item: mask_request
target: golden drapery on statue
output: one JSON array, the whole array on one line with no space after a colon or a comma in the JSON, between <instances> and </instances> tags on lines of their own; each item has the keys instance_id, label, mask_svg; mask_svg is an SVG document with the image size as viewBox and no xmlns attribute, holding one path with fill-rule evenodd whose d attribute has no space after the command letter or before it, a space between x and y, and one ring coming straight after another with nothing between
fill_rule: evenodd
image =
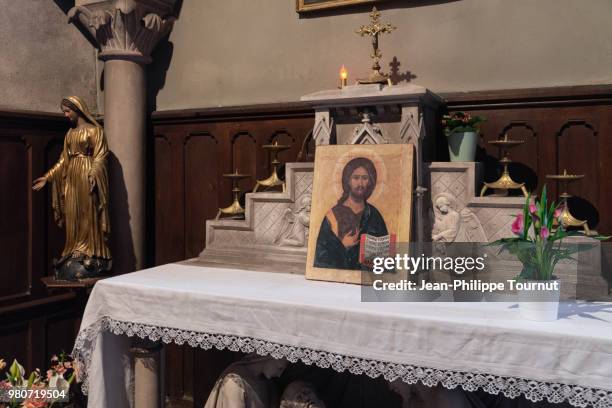
<instances>
[{"instance_id":1,"label":"golden drapery on statue","mask_svg":"<svg viewBox=\"0 0 612 408\"><path fill-rule=\"evenodd\" d=\"M110 234L108 177L107 166L108 148L102 127L95 119L81 99L75 96L71 96L62 100L62 110L75 126L68 131L65 137L63 149L59 160L42 178L35 181L34 190L42 188L35 183L51 182L52 205L56 222L65 228L66 240L61 259L56 264L56 276L61 279L77 279L96 276L110 268L111 254L107 244Z\"/></svg>"}]
</instances>

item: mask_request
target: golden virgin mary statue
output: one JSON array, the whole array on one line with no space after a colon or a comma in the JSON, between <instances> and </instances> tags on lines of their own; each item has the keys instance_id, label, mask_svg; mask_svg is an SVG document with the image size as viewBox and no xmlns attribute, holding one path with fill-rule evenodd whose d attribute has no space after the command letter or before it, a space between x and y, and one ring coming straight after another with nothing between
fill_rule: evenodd
<instances>
[{"instance_id":1,"label":"golden virgin mary statue","mask_svg":"<svg viewBox=\"0 0 612 408\"><path fill-rule=\"evenodd\" d=\"M70 120L72 127L65 136L63 150L57 163L43 176L33 181L33 190L38 191L50 181L52 190L52 205L56 222L60 227L64 226L66 234L66 242L60 259L55 261L55 273L57 279L74 280L99 276L111 268L111 255L108 245L110 230L107 161L108 150L102 127L95 119L81 99L75 96L71 96L62 100L61 105L62 112Z\"/></svg>"}]
</instances>

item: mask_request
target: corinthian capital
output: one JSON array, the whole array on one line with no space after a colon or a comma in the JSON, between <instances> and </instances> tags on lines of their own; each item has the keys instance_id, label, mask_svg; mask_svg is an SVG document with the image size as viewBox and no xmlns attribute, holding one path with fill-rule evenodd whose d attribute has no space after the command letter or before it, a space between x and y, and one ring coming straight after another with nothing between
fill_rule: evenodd
<instances>
[{"instance_id":1,"label":"corinthian capital","mask_svg":"<svg viewBox=\"0 0 612 408\"><path fill-rule=\"evenodd\" d=\"M127 59L145 63L151 62L150 54L161 38L167 35L172 28L175 18L172 14L175 0L82 0L77 2L75 6L68 12L69 22L80 25L92 34L95 39L100 50L99 58L103 60L114 59Z\"/></svg>"}]
</instances>

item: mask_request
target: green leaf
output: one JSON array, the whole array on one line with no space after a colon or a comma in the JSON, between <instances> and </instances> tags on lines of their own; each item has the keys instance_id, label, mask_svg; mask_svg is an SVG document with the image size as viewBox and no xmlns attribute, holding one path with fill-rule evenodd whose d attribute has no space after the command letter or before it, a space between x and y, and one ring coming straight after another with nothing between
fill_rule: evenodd
<instances>
[{"instance_id":1,"label":"green leaf","mask_svg":"<svg viewBox=\"0 0 612 408\"><path fill-rule=\"evenodd\" d=\"M22 366L18 363L16 359L15 358L9 370L10 373L12 377L16 379L22 377L24 373L24 370Z\"/></svg>"},{"instance_id":2,"label":"green leaf","mask_svg":"<svg viewBox=\"0 0 612 408\"><path fill-rule=\"evenodd\" d=\"M546 212L547 206L547 187L548 186L544 185L541 196L539 209L540 213L540 219L543 219L544 215L545 210Z\"/></svg>"}]
</instances>

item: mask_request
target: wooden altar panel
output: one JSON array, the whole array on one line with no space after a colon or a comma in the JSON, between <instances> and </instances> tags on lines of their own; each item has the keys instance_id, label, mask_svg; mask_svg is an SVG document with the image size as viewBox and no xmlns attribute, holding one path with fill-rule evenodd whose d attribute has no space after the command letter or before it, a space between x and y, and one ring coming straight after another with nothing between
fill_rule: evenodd
<instances>
[{"instance_id":1,"label":"wooden altar panel","mask_svg":"<svg viewBox=\"0 0 612 408\"><path fill-rule=\"evenodd\" d=\"M563 172L564 168L570 173L577 173L586 175L583 181L572 183L568 186L568 193L574 196L568 201L573 214L580 219L587 219L590 225L599 225L599 210L606 210L604 206L595 207L593 203L599 203L601 191L598 185L589 180L600 180L600 171L605 173L605 169L598 167L601 160L599 146L600 135L596 128L587 120L580 120L571 120L564 123L557 133L556 137L558 172ZM562 188L562 184L557 187Z\"/></svg>"},{"instance_id":2,"label":"wooden altar panel","mask_svg":"<svg viewBox=\"0 0 612 408\"><path fill-rule=\"evenodd\" d=\"M155 161L155 178L154 182L155 210L154 219L156 264L162 264L182 259L184 255L184 213L179 210L183 208L184 192L184 186L176 173L182 173L183 163L180 141L163 135L156 135L154 139Z\"/></svg>"},{"instance_id":3,"label":"wooden altar panel","mask_svg":"<svg viewBox=\"0 0 612 408\"><path fill-rule=\"evenodd\" d=\"M184 149L185 165L184 169L185 183L185 202L199 202L208 204L201 206L185 206L185 256L189 258L198 256L201 251L201 242L204 242L205 236L204 220L211 219L216 216L216 208L220 206L218 200L220 184L220 174L223 170L222 165L223 161L219 154L219 141L216 136L208 132L190 134L185 141Z\"/></svg>"},{"instance_id":4,"label":"wooden altar panel","mask_svg":"<svg viewBox=\"0 0 612 408\"><path fill-rule=\"evenodd\" d=\"M290 149L279 154L279 159L283 162L296 161L304 139L311 130L314 119L314 112L301 106L279 105L273 108L267 107L255 109L243 108L196 111L183 111L171 113L155 113L153 117L154 127L155 221L155 264L162 264L197 256L204 249L205 235L205 220L215 218L219 207L228 206L232 201L231 182L222 177L223 173L233 172L237 167L240 172L251 174L250 178L242 181L240 185L244 193L252 191L256 180L266 178L271 172L269 153L261 147L277 140L281 143L290 145Z\"/></svg>"},{"instance_id":5,"label":"wooden altar panel","mask_svg":"<svg viewBox=\"0 0 612 408\"><path fill-rule=\"evenodd\" d=\"M72 349L67 349L65 345L73 345L76 338L75 333L75 329L79 330L75 325L75 317L80 318L80 316L75 316L71 313L63 314L52 316L47 318L44 323L44 350L41 351L46 364L53 355L63 352L68 354L71 353Z\"/></svg>"},{"instance_id":6,"label":"wooden altar panel","mask_svg":"<svg viewBox=\"0 0 612 408\"><path fill-rule=\"evenodd\" d=\"M232 173L237 170L240 174L249 174L248 178L239 181L239 186L243 192L252 190L255 184L256 179L261 172L259 169L265 166L265 164L257 161L260 155L257 142L256 137L247 131L241 131L231 136L231 166L223 172Z\"/></svg>"},{"instance_id":7,"label":"wooden altar panel","mask_svg":"<svg viewBox=\"0 0 612 408\"><path fill-rule=\"evenodd\" d=\"M18 297L28 296L32 277L29 262L30 235L28 231L28 223L29 193L27 188L30 163L29 150L24 139L18 135L8 135L0 139L0 172L3 176L0 180L0 235L0 257L3 261L3 283L0 287L0 302Z\"/></svg>"},{"instance_id":8,"label":"wooden altar panel","mask_svg":"<svg viewBox=\"0 0 612 408\"><path fill-rule=\"evenodd\" d=\"M520 120L516 120L509 122L500 130L499 135L492 132L484 133L481 141L482 145L488 147L487 142L498 139L502 135L507 134L509 138L523 140L526 142L512 149L510 157L515 162L510 165L510 170L516 181L525 182L528 189L532 190L538 185L538 174L532 169L537 169L539 165L539 159L537 133L528 123L530 118L526 118L524 114L519 114ZM477 160L484 162L486 171L485 179L488 183L494 181L500 176L500 170L497 164L499 155L498 150L494 148L487 150L482 147L478 149L478 155ZM496 112L490 111L487 117L489 121L496 120Z\"/></svg>"},{"instance_id":9,"label":"wooden altar panel","mask_svg":"<svg viewBox=\"0 0 612 408\"><path fill-rule=\"evenodd\" d=\"M53 210L51 206L52 200L51 192L50 188L45 188L45 191L38 192L45 200L47 227L48 236L51 238L46 241L46 261L45 276L53 276L53 259L59 257L63 250L64 244L64 232L57 224L54 218ZM45 165L45 169L51 168L58 160L63 149L63 138L53 138L44 147Z\"/></svg>"},{"instance_id":10,"label":"wooden altar panel","mask_svg":"<svg viewBox=\"0 0 612 408\"><path fill-rule=\"evenodd\" d=\"M0 329L0 350L2 350L2 357L8 364L12 363L12 359L16 359L23 364L29 364L31 352L27 346L29 341L29 326L28 322L14 322L11 324L4 324Z\"/></svg>"},{"instance_id":11,"label":"wooden altar panel","mask_svg":"<svg viewBox=\"0 0 612 408\"><path fill-rule=\"evenodd\" d=\"M485 162L485 177L488 182L496 179L500 171L497 161L499 155L497 149L485 142L502 137L506 133L512 138L519 138L527 141L521 146L510 150L510 157L516 163L511 166L512 176L518 181L525 181L532 191L536 186L538 192L546 183L551 194L557 199L559 192L557 184L545 178L546 174L555 174L566 169L571 173L585 174L585 180L570 184L569 193L576 196L569 203L578 215L589 221L601 234L612 234L612 216L607 209L612 199L612 191L605 175L612 167L612 87L600 86L579 87L509 91L481 92L445 95L449 111L467 111L473 114L486 116L487 120L483 125L476 159Z\"/></svg>"}]
</instances>

